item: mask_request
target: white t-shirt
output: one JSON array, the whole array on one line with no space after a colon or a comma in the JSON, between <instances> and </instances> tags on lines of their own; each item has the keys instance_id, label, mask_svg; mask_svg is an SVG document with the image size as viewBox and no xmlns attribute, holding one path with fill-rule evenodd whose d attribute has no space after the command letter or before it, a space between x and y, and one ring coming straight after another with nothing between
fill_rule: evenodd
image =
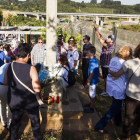
<instances>
[{"instance_id":1,"label":"white t-shirt","mask_svg":"<svg viewBox=\"0 0 140 140\"><path fill-rule=\"evenodd\" d=\"M68 71L67 70L69 70L69 68L67 66L66 69L62 67L60 70L57 75L61 76L61 77L64 77L68 81ZM65 85L68 86L68 83L64 80L65 81ZM68 69L66 70L66 69Z\"/></svg>"},{"instance_id":2,"label":"white t-shirt","mask_svg":"<svg viewBox=\"0 0 140 140\"><path fill-rule=\"evenodd\" d=\"M62 48L60 53L59 53L57 48L57 62L58 60L58 59L61 53L62 54L67 51L63 48Z\"/></svg>"},{"instance_id":3,"label":"white t-shirt","mask_svg":"<svg viewBox=\"0 0 140 140\"><path fill-rule=\"evenodd\" d=\"M106 85L107 93L111 96L112 96L116 99L125 99L125 94L127 83L127 75L126 73L122 75L116 80L114 80L114 77L112 75L108 74L107 79L107 87ZM113 57L115 58L112 58L110 62L109 69L114 72L115 72L119 71L122 67L125 61L126 60L120 59L117 57Z\"/></svg>"},{"instance_id":4,"label":"white t-shirt","mask_svg":"<svg viewBox=\"0 0 140 140\"><path fill-rule=\"evenodd\" d=\"M13 39L12 42L12 48L16 49L14 48L16 48L17 40Z\"/></svg>"},{"instance_id":5,"label":"white t-shirt","mask_svg":"<svg viewBox=\"0 0 140 140\"><path fill-rule=\"evenodd\" d=\"M77 50L75 49L72 51L69 50L68 53L67 57L69 62L70 68L71 70L73 68L74 62L74 61L79 59L79 54ZM78 66L79 62L78 62L75 68L76 69L78 69Z\"/></svg>"}]
</instances>

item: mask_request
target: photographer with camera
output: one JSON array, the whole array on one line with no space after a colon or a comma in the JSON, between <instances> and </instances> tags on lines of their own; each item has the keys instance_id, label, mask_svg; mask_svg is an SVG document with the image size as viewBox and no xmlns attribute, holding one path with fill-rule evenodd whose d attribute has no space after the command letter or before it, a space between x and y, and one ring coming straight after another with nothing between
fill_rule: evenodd
<instances>
[{"instance_id":1,"label":"photographer with camera","mask_svg":"<svg viewBox=\"0 0 140 140\"><path fill-rule=\"evenodd\" d=\"M108 95L106 92L106 81L108 73L108 70L111 58L112 58L112 54L115 48L114 44L113 44L116 40L116 36L114 35L109 35L107 39L105 41L104 39L100 33L99 32L98 28L96 27L94 27L96 32L96 34L100 43L103 47L102 46L102 51L100 55L100 63L102 71L102 75L105 83L105 91L102 92L101 95Z\"/></svg>"}]
</instances>

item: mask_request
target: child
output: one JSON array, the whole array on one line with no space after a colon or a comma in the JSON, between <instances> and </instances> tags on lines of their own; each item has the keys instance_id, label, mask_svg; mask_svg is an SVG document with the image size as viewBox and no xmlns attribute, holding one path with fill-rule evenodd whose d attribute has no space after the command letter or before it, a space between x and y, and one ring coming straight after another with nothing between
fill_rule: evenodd
<instances>
[{"instance_id":1,"label":"child","mask_svg":"<svg viewBox=\"0 0 140 140\"><path fill-rule=\"evenodd\" d=\"M79 53L78 52L76 48L75 50L75 43L74 42L70 42L69 45L69 49L67 57L69 62L70 68L74 73L76 75L77 74L78 66L79 60L78 62L79 57Z\"/></svg>"},{"instance_id":2,"label":"child","mask_svg":"<svg viewBox=\"0 0 140 140\"><path fill-rule=\"evenodd\" d=\"M87 113L93 113L94 111L95 96L96 92L96 86L99 81L99 67L96 57L95 58L96 48L93 46L91 46L86 49L87 55L90 60L89 61L88 76L87 83L85 87L86 89L90 88L89 89L90 103L83 106L86 107L91 107L88 109L84 109L84 112Z\"/></svg>"},{"instance_id":3,"label":"child","mask_svg":"<svg viewBox=\"0 0 140 140\"><path fill-rule=\"evenodd\" d=\"M63 47L63 42L62 41L58 41L57 46L57 62L59 57L62 53L62 55L66 55L67 53L67 52Z\"/></svg>"},{"instance_id":4,"label":"child","mask_svg":"<svg viewBox=\"0 0 140 140\"><path fill-rule=\"evenodd\" d=\"M67 57L64 55L60 55L58 59L58 64L59 62L62 66L62 67L59 72L58 71L57 77L63 77L65 82L65 85L68 86L70 86L67 84L69 83L65 81L68 81L68 72L70 68L69 65ZM67 69L67 70L66 71L66 69Z\"/></svg>"}]
</instances>

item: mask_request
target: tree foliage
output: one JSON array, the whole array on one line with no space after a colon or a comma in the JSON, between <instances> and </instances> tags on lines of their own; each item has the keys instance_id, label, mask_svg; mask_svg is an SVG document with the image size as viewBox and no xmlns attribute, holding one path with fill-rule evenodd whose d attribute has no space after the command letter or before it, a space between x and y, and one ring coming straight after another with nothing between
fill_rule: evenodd
<instances>
[{"instance_id":1,"label":"tree foliage","mask_svg":"<svg viewBox=\"0 0 140 140\"><path fill-rule=\"evenodd\" d=\"M85 12L94 13L112 13L112 8L114 12L114 13L118 13L133 14L139 14L140 12L140 4L134 5L133 6L127 5L121 5L121 1L103 0L100 2L102 3L96 4L98 0L91 0L91 2L89 3L85 3L84 1L80 2L82 3L69 0L58 0L58 12L68 12L75 13L80 12L87 13ZM18 11L29 12L45 12L46 10L46 0L34 0L18 1L18 2L14 0L13 3L13 5L10 5L11 1L12 0L7 0L3 1L0 1L0 4L2 9Z\"/></svg>"},{"instance_id":2,"label":"tree foliage","mask_svg":"<svg viewBox=\"0 0 140 140\"><path fill-rule=\"evenodd\" d=\"M91 2L89 3L93 4L97 4L97 0L91 0Z\"/></svg>"},{"instance_id":3,"label":"tree foliage","mask_svg":"<svg viewBox=\"0 0 140 140\"><path fill-rule=\"evenodd\" d=\"M1 26L1 22L3 19L3 14L1 10L0 11L0 24Z\"/></svg>"}]
</instances>

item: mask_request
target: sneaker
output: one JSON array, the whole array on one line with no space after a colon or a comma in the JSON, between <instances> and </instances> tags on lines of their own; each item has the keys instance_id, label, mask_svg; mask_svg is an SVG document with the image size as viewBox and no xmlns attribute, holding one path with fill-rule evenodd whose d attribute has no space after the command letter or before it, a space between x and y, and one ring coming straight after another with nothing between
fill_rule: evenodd
<instances>
[{"instance_id":1,"label":"sneaker","mask_svg":"<svg viewBox=\"0 0 140 140\"><path fill-rule=\"evenodd\" d=\"M103 96L109 96L108 93L107 94L104 90L100 95Z\"/></svg>"}]
</instances>

